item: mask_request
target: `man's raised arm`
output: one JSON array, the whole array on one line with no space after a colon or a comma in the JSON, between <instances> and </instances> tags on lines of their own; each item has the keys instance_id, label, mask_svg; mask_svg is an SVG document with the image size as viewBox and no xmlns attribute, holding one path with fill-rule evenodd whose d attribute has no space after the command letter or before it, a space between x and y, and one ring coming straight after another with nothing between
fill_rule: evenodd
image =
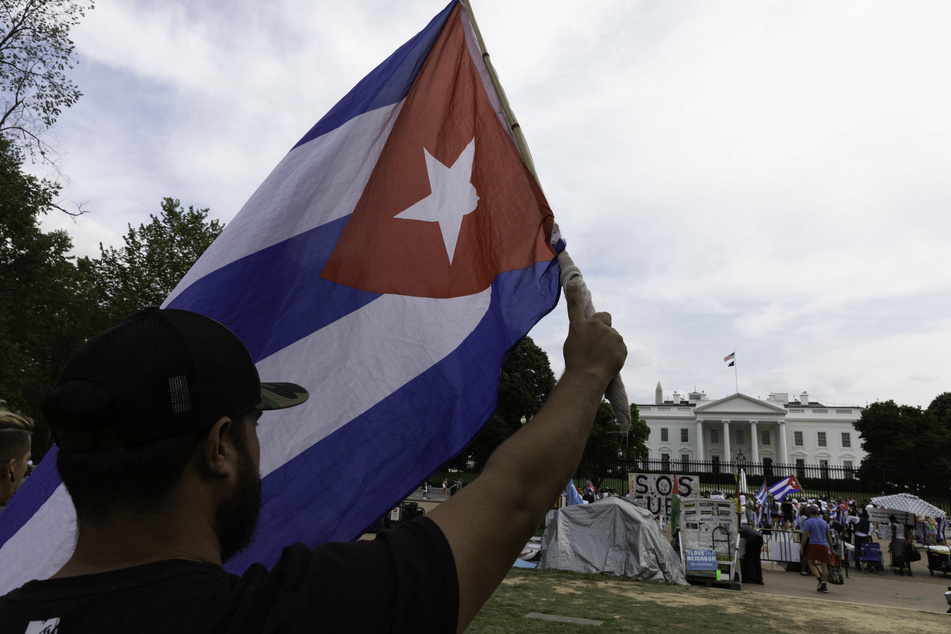
<instances>
[{"instance_id":1,"label":"man's raised arm","mask_svg":"<svg viewBox=\"0 0 951 634\"><path fill-rule=\"evenodd\" d=\"M458 631L463 632L502 580L556 498L567 484L579 462L606 387L622 366L627 352L621 336L612 328L610 315L602 312L585 319L579 285L569 282L566 289L569 333L564 345L565 372L540 412L493 453L480 476L471 484L427 515L439 526L449 543L455 560L459 586L459 612Z\"/></svg>"}]
</instances>

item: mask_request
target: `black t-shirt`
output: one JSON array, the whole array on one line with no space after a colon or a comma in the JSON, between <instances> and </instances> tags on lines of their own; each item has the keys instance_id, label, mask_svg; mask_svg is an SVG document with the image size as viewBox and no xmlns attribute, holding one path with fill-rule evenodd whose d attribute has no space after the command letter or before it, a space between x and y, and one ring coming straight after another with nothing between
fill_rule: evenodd
<instances>
[{"instance_id":1,"label":"black t-shirt","mask_svg":"<svg viewBox=\"0 0 951 634\"><path fill-rule=\"evenodd\" d=\"M334 632L455 632L458 618L458 583L450 547L437 525L423 516L392 531L381 531L376 540L325 544L312 551L301 543L286 548L271 572L255 563L240 577L227 573L217 565L180 560L168 560L99 574L30 582L0 599L0 634L21 634L44 631L43 622L58 634L81 632L191 633Z\"/></svg>"}]
</instances>

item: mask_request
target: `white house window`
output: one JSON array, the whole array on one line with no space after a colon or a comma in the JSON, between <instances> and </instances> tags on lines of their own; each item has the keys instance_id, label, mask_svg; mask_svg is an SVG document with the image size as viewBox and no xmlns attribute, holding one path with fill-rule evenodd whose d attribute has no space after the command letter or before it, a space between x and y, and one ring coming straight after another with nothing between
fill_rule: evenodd
<instances>
[{"instance_id":1,"label":"white house window","mask_svg":"<svg viewBox=\"0 0 951 634\"><path fill-rule=\"evenodd\" d=\"M826 438L826 432L817 432L817 442L819 447L827 447Z\"/></svg>"},{"instance_id":2,"label":"white house window","mask_svg":"<svg viewBox=\"0 0 951 634\"><path fill-rule=\"evenodd\" d=\"M715 429L711 429L710 431L710 435L711 443L714 444L719 444L719 430Z\"/></svg>"},{"instance_id":3,"label":"white house window","mask_svg":"<svg viewBox=\"0 0 951 634\"><path fill-rule=\"evenodd\" d=\"M744 434L743 430L736 430L735 435L737 444L740 445L744 444Z\"/></svg>"},{"instance_id":4,"label":"white house window","mask_svg":"<svg viewBox=\"0 0 951 634\"><path fill-rule=\"evenodd\" d=\"M681 470L685 472L689 470L689 461L690 457L689 454L681 454Z\"/></svg>"},{"instance_id":5,"label":"white house window","mask_svg":"<svg viewBox=\"0 0 951 634\"><path fill-rule=\"evenodd\" d=\"M800 431L794 431L794 445L799 447L803 446L803 433Z\"/></svg>"},{"instance_id":6,"label":"white house window","mask_svg":"<svg viewBox=\"0 0 951 634\"><path fill-rule=\"evenodd\" d=\"M765 446L770 446L770 434L769 430L761 430L761 444Z\"/></svg>"},{"instance_id":7,"label":"white house window","mask_svg":"<svg viewBox=\"0 0 951 634\"><path fill-rule=\"evenodd\" d=\"M662 453L661 456L662 467L665 471L669 470L670 462L670 455L667 453Z\"/></svg>"},{"instance_id":8,"label":"white house window","mask_svg":"<svg viewBox=\"0 0 951 634\"><path fill-rule=\"evenodd\" d=\"M669 441L668 434L668 428L661 428L661 442L667 442Z\"/></svg>"},{"instance_id":9,"label":"white house window","mask_svg":"<svg viewBox=\"0 0 951 634\"><path fill-rule=\"evenodd\" d=\"M689 430L686 428L682 428L681 431L681 443L685 443L689 442Z\"/></svg>"},{"instance_id":10,"label":"white house window","mask_svg":"<svg viewBox=\"0 0 951 634\"><path fill-rule=\"evenodd\" d=\"M841 436L842 438L842 448L851 448L851 440L849 432L842 432Z\"/></svg>"}]
</instances>

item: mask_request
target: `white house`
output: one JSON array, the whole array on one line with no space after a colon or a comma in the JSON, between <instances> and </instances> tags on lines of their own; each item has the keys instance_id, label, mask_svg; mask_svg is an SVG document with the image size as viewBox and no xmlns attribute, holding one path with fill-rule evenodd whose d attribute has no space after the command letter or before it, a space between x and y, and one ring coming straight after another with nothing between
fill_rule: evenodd
<instances>
[{"instance_id":1,"label":"white house","mask_svg":"<svg viewBox=\"0 0 951 634\"><path fill-rule=\"evenodd\" d=\"M858 467L865 455L853 423L859 419L863 410L861 406L832 406L809 400L809 395L804 391L797 401L790 401L787 393L772 393L764 400L739 393L717 400L708 399L704 392L691 392L685 396L675 391L671 400L664 400L662 386L658 383L653 404L638 405L640 416L652 430L647 443L651 459L686 462L691 461L773 463L803 465Z\"/></svg>"}]
</instances>

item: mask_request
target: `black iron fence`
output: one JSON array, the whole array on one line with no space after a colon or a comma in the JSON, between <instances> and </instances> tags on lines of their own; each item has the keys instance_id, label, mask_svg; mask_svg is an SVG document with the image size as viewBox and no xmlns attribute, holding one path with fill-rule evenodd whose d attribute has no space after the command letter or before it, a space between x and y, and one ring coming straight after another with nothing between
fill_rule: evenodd
<instances>
[{"instance_id":1,"label":"black iron fence","mask_svg":"<svg viewBox=\"0 0 951 634\"><path fill-rule=\"evenodd\" d=\"M744 478L747 487L742 492L748 494L757 492L765 479L768 487L789 475L794 475L807 495L839 498L848 497L861 502L878 496L904 492L911 493L951 514L951 472L925 469L875 469L834 465L797 463L793 464L738 462L663 460L597 460L583 459L573 477L574 485L584 488L589 480L598 490L613 489L621 496L629 492L628 473L699 475L701 491L732 493ZM468 469L460 470L445 469L432 476L433 494L442 496L441 483L445 477L450 487L459 479L466 485L478 476L479 467L485 460L471 460Z\"/></svg>"},{"instance_id":2,"label":"black iron fence","mask_svg":"<svg viewBox=\"0 0 951 634\"><path fill-rule=\"evenodd\" d=\"M623 496L629 492L628 473L674 473L699 476L701 492L719 490L731 494L744 480L746 486L742 493L756 493L765 479L768 487L793 474L808 495L836 498L849 497L861 502L878 496L904 492L911 493L946 511L951 513L951 472L921 469L904 469L866 468L835 465L797 463L793 464L739 462L650 460L610 461L583 459L575 473L574 480L575 486L584 487L589 480L598 489L614 489Z\"/></svg>"}]
</instances>

